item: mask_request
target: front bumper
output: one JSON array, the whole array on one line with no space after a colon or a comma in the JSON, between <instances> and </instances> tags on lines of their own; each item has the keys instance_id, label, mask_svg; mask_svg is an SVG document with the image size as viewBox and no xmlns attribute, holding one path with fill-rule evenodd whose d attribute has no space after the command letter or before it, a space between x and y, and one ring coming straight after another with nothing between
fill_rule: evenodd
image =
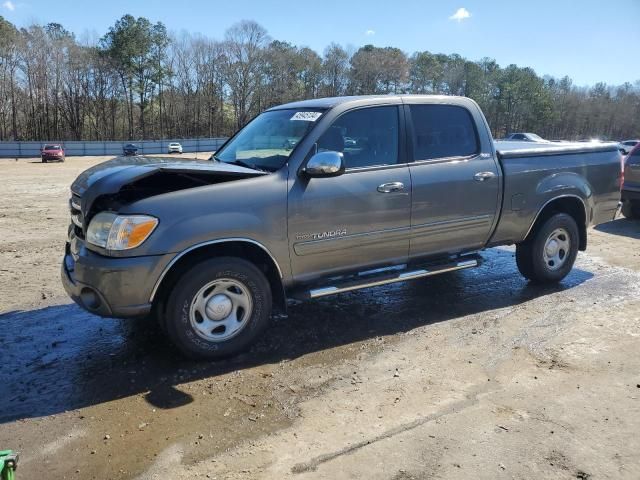
<instances>
[{"instance_id":1,"label":"front bumper","mask_svg":"<svg viewBox=\"0 0 640 480\"><path fill-rule=\"evenodd\" d=\"M65 248L65 254L61 269L61 279L66 292L79 306L92 313L104 317L127 318L144 316L150 312L152 307L150 300L152 290L159 277L174 255L170 254L166 255L117 258L102 256L87 249L82 240L71 233Z\"/></svg>"}]
</instances>

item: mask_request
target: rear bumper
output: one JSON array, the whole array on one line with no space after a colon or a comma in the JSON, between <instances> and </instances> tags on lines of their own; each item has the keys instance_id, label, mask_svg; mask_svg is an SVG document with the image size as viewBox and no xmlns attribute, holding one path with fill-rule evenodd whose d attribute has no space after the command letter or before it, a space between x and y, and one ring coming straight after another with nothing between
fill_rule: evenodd
<instances>
[{"instance_id":1,"label":"rear bumper","mask_svg":"<svg viewBox=\"0 0 640 480\"><path fill-rule=\"evenodd\" d=\"M174 256L172 255L148 256L124 258L103 257L86 248L81 240L72 235L66 245L64 257L61 268L61 280L68 295L80 306L91 313L105 317L128 318L144 316L150 312L152 307L150 300L152 289L164 268Z\"/></svg>"}]
</instances>

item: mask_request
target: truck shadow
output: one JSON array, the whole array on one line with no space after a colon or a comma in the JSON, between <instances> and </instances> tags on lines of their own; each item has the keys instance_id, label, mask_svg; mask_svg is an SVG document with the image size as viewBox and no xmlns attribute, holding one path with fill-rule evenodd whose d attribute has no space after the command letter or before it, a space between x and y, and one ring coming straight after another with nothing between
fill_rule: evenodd
<instances>
[{"instance_id":1,"label":"truck shadow","mask_svg":"<svg viewBox=\"0 0 640 480\"><path fill-rule=\"evenodd\" d=\"M624 236L634 239L640 239L640 221L625 218L621 218L616 220L599 225L593 228L598 231L615 235Z\"/></svg>"},{"instance_id":2,"label":"truck shadow","mask_svg":"<svg viewBox=\"0 0 640 480\"><path fill-rule=\"evenodd\" d=\"M494 249L483 253L485 263L478 269L443 275L420 281L384 286L292 306L287 317L275 318L263 337L249 352L230 359L209 363L187 361L174 350L151 321L129 321L107 320L88 314L75 305L53 306L31 311L17 311L0 315L3 381L0 387L0 424L18 419L50 415L114 400L146 392L145 400L159 408L170 409L196 400L174 387L180 384L288 359L376 337L406 332L418 327L523 303L536 298L575 287L593 277L592 273L576 268L560 285L543 287L529 284L516 272L512 251Z\"/></svg>"}]
</instances>

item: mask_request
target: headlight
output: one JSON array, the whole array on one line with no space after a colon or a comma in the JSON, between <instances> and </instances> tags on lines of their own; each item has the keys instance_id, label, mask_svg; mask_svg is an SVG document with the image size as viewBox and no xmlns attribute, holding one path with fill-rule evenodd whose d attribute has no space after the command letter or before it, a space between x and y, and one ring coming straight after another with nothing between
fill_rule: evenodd
<instances>
[{"instance_id":1,"label":"headlight","mask_svg":"<svg viewBox=\"0 0 640 480\"><path fill-rule=\"evenodd\" d=\"M158 220L153 217L145 215L117 215L113 213L102 212L94 216L90 223L87 233L87 241L90 243L108 250L125 250L135 248L144 242L150 235L158 224Z\"/></svg>"}]
</instances>

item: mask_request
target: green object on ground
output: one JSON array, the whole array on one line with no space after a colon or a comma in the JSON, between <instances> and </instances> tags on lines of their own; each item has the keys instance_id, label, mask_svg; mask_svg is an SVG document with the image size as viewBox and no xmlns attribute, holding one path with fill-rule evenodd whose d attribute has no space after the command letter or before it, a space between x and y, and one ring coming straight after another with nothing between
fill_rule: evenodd
<instances>
[{"instance_id":1,"label":"green object on ground","mask_svg":"<svg viewBox=\"0 0 640 480\"><path fill-rule=\"evenodd\" d=\"M0 480L15 480L15 471L17 467L18 459L18 455L10 450L0 450Z\"/></svg>"}]
</instances>

